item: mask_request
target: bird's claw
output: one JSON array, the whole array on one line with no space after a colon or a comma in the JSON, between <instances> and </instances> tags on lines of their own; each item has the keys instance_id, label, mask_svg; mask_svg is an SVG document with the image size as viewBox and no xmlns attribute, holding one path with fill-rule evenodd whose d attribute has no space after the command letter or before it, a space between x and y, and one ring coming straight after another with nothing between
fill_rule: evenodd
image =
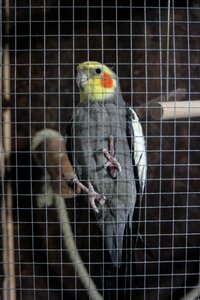
<instances>
[{"instance_id":1,"label":"bird's claw","mask_svg":"<svg viewBox=\"0 0 200 300\"><path fill-rule=\"evenodd\" d=\"M104 148L102 151L107 159L108 161L104 164L104 168L108 171L112 178L115 178L117 174L117 171L121 172L122 169L120 164L118 160L114 157L114 140L113 136L111 136L109 137L108 146L108 150Z\"/></svg>"},{"instance_id":2,"label":"bird's claw","mask_svg":"<svg viewBox=\"0 0 200 300\"><path fill-rule=\"evenodd\" d=\"M96 192L95 191L90 181L88 181L88 187L89 193L88 191L89 197L89 198L91 205L96 212L98 213L99 211L96 205L95 200L96 200L102 205L104 204L106 199L105 196L103 196Z\"/></svg>"},{"instance_id":3,"label":"bird's claw","mask_svg":"<svg viewBox=\"0 0 200 300\"><path fill-rule=\"evenodd\" d=\"M103 149L102 151L107 159L108 159L108 163L107 161L104 165L104 168L107 169L109 167L114 168L120 172L121 172L122 169L120 164L118 160L115 157L111 156L109 152L107 151L109 150Z\"/></svg>"},{"instance_id":4,"label":"bird's claw","mask_svg":"<svg viewBox=\"0 0 200 300\"><path fill-rule=\"evenodd\" d=\"M73 181L84 191L89 195L89 200L93 209L94 209L96 213L99 213L99 211L96 205L95 200L99 202L99 204L103 205L105 203L106 197L101 195L95 191L93 186L92 185L90 181L88 181L88 187L87 187L80 182L77 178L73 178L75 179Z\"/></svg>"}]
</instances>

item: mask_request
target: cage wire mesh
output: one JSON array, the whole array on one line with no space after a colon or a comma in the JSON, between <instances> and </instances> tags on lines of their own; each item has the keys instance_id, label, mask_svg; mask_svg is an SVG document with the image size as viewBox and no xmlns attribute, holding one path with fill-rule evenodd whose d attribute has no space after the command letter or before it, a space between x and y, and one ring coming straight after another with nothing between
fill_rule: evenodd
<instances>
[{"instance_id":1,"label":"cage wire mesh","mask_svg":"<svg viewBox=\"0 0 200 300\"><path fill-rule=\"evenodd\" d=\"M147 1L115 0L106 1L54 0L37 1L5 0L2 5L3 45L3 105L4 146L6 154L6 171L1 189L2 206L1 221L1 299L8 299L95 299L157 299L161 300L178 299L196 300L200 298L199 283L199 173L199 118L200 34L200 8L198 0ZM98 224L97 215L88 200L88 196L72 180L80 170L72 162L77 153L68 149L69 142L74 140L76 136L66 137L67 129L72 123L79 100L79 93L76 83L76 66L85 61L99 61L110 67L119 77L123 98L138 114L145 138L147 158L147 177L145 191L141 201L137 201L131 223L132 230L125 230L121 265L113 266L109 252L104 242L105 237ZM118 154L121 149L114 149Z\"/></svg>"}]
</instances>

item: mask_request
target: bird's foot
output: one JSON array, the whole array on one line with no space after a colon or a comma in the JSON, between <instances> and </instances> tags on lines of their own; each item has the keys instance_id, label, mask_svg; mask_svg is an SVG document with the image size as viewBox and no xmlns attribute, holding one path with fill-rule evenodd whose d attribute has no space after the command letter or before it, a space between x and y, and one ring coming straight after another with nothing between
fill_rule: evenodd
<instances>
[{"instance_id":1,"label":"bird's foot","mask_svg":"<svg viewBox=\"0 0 200 300\"><path fill-rule=\"evenodd\" d=\"M121 172L121 166L119 162L114 156L114 140L113 136L110 136L108 142L108 150L104 148L102 151L107 159L108 160L104 165L104 167L112 178L115 178L116 176L118 171Z\"/></svg>"},{"instance_id":2,"label":"bird's foot","mask_svg":"<svg viewBox=\"0 0 200 300\"><path fill-rule=\"evenodd\" d=\"M80 182L77 178L74 178L74 182L84 191L89 195L89 200L93 209L94 209L97 214L99 211L96 205L95 201L98 201L102 206L105 203L106 199L106 197L101 195L95 191L93 186L92 185L90 181L88 181L88 187L87 187Z\"/></svg>"}]
</instances>

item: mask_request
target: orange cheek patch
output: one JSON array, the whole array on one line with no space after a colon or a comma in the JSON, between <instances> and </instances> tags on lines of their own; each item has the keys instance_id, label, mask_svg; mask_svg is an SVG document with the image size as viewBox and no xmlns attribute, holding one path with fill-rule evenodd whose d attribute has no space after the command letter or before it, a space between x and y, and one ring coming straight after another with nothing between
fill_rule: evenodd
<instances>
[{"instance_id":1,"label":"orange cheek patch","mask_svg":"<svg viewBox=\"0 0 200 300\"><path fill-rule=\"evenodd\" d=\"M107 73L103 73L101 77L101 85L105 88L112 88L113 86L113 81L112 77L108 74Z\"/></svg>"}]
</instances>

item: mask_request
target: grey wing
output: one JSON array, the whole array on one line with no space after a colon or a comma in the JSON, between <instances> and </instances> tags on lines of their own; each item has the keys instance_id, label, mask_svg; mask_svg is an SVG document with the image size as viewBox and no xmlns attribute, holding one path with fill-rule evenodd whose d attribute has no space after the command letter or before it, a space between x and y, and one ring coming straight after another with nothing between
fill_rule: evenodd
<instances>
[{"instance_id":1,"label":"grey wing","mask_svg":"<svg viewBox=\"0 0 200 300\"><path fill-rule=\"evenodd\" d=\"M134 164L137 169L139 184L140 192L142 197L146 183L147 171L147 158L145 142L142 126L141 125L138 117L133 108L129 107L127 109L132 133L130 137L131 147L132 150L133 148L133 156Z\"/></svg>"}]
</instances>

